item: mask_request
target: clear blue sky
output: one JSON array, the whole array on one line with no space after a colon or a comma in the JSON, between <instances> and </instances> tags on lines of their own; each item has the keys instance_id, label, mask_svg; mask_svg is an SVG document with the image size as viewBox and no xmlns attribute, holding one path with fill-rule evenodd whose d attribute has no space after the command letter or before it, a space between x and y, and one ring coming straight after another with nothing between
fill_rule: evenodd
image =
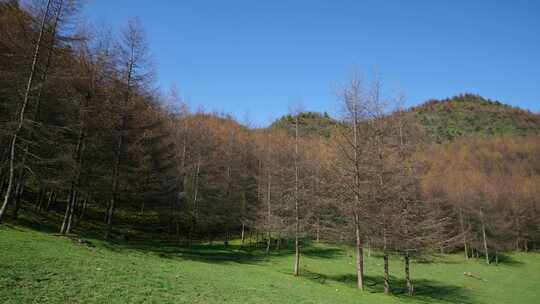
<instances>
[{"instance_id":1,"label":"clear blue sky","mask_svg":"<svg viewBox=\"0 0 540 304\"><path fill-rule=\"evenodd\" d=\"M387 92L403 91L407 96L407 105L418 104L430 98L442 98L465 92L476 93L536 112L540 111L540 1L528 0L332 0L277 0L273 1L243 0L183 0L179 1L167 0L89 0L82 14L97 24L105 23L118 30L131 17L138 17L143 23L157 69L157 85L165 92L174 83L193 110L202 104L206 110L218 110L230 113L242 120L247 112L255 124L262 125L288 111L289 105L300 102L309 110L334 112L336 108L335 89L356 70L367 75L377 71L382 77Z\"/></svg>"}]
</instances>

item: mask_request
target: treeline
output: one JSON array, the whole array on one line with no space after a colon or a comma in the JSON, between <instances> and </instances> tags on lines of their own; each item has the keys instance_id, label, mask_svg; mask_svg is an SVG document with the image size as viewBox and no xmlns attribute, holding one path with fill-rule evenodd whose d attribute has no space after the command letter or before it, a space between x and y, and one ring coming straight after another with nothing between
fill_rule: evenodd
<instances>
[{"instance_id":1,"label":"treeline","mask_svg":"<svg viewBox=\"0 0 540 304\"><path fill-rule=\"evenodd\" d=\"M0 217L6 217L6 207L10 205L12 218L17 218L21 200L26 190L37 192L37 209L48 209L55 201L66 200L67 206L61 232L69 233L78 210L82 211L87 202L100 202L107 207L107 234L112 228L114 213L119 201L128 201L132 204L144 201L149 193L157 193L152 198L158 203L162 203L177 195L172 180L174 167L167 164L175 162L175 152L167 147L171 145L171 120L173 116L164 109L161 101L150 89L145 45L140 27L134 22L130 23L116 41L109 37L90 38L93 33L69 32L68 22L74 7L69 1L46 1L43 6L30 11L22 9L16 1L7 1L0 5L1 31L0 39L2 76L1 82L2 114L2 185L3 199Z\"/></svg>"},{"instance_id":2,"label":"treeline","mask_svg":"<svg viewBox=\"0 0 540 304\"><path fill-rule=\"evenodd\" d=\"M349 243L355 246L358 289L364 289L364 250L378 249L384 257L385 292L390 293L389 254L403 254L408 292L413 294L413 285L409 273L409 257L428 253L464 250L466 258L484 257L488 263L496 260L502 250L535 250L540 239L538 208L538 194L540 182L540 139L536 137L461 140L441 145L430 145L422 128L408 112L399 109L400 99L384 95L380 82L363 83L354 78L340 90L338 96L343 116L338 124L325 116L324 132L315 132L305 123L318 117L312 113L292 113L271 129L251 129L224 115L189 111L174 90L164 98L153 89L151 63L141 26L135 21L129 23L119 36L98 34L99 30L73 30L68 21L75 8L69 1L50 0L33 9L21 7L17 1L0 1L0 137L2 202L0 220L10 217L16 219L21 207L47 212L51 209L63 212L63 221L57 229L62 233L78 232L87 207L104 210L104 237L111 240L121 233L114 227L118 211L143 217L158 214L161 233L183 246L198 240L241 238L243 244L248 233L257 235L258 244L268 251L280 249L283 241L293 241L295 250L294 274L299 275L302 244L308 240Z\"/></svg>"},{"instance_id":3,"label":"treeline","mask_svg":"<svg viewBox=\"0 0 540 304\"><path fill-rule=\"evenodd\" d=\"M497 261L497 253L502 251L538 249L540 226L538 198L540 193L540 137L535 136L527 137L504 137L489 139L475 139L471 138L461 139L449 144L432 146L419 153L419 161L425 165L422 182L425 198L435 203L441 215L452 219L445 228L447 234L460 236L450 242L441 242L441 250L463 249L466 258L478 256L480 251L489 264L490 258Z\"/></svg>"}]
</instances>

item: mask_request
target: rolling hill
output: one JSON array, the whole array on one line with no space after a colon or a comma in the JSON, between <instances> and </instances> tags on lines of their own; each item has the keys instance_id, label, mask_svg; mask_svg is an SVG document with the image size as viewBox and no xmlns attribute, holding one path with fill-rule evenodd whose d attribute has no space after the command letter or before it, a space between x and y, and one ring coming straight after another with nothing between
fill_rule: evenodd
<instances>
[{"instance_id":1,"label":"rolling hill","mask_svg":"<svg viewBox=\"0 0 540 304\"><path fill-rule=\"evenodd\" d=\"M496 101L490 100L474 94L464 94L441 100L431 100L407 110L407 114L413 116L413 121L417 122L425 132L427 141L438 143L446 142L464 136L474 137L521 136L535 134L540 134L540 115ZM329 136L333 128L339 124L339 120L332 118L327 113L305 112L299 114L300 128L301 133L305 135L318 135ZM291 115L286 115L275 121L269 128L284 128L292 135L294 130L295 116Z\"/></svg>"}]
</instances>

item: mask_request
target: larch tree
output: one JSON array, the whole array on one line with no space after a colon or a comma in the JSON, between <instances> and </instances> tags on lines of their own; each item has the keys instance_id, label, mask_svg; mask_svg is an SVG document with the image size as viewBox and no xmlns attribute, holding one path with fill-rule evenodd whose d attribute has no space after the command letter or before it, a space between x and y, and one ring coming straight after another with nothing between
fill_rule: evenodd
<instances>
[{"instance_id":1,"label":"larch tree","mask_svg":"<svg viewBox=\"0 0 540 304\"><path fill-rule=\"evenodd\" d=\"M140 23L136 20L130 20L126 28L122 34L122 42L118 47L118 73L122 80L122 86L123 86L119 112L120 113L119 122L115 131L117 135L116 147L114 149L114 160L112 165L111 196L107 210L105 238L109 238L112 230L114 212L120 187L121 167L124 157L128 125L129 113L132 97L136 91L143 88L149 80L149 61L147 47L142 27Z\"/></svg>"}]
</instances>

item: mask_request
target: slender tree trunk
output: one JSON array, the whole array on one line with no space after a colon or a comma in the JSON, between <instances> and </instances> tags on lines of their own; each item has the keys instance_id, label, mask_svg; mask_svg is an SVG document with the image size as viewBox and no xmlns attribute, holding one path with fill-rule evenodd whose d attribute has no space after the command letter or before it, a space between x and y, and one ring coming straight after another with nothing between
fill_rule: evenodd
<instances>
[{"instance_id":1,"label":"slender tree trunk","mask_svg":"<svg viewBox=\"0 0 540 304\"><path fill-rule=\"evenodd\" d=\"M84 200L82 204L81 210L80 211L79 220L80 222L83 218L87 207L88 201L88 195L87 195Z\"/></svg>"},{"instance_id":2,"label":"slender tree trunk","mask_svg":"<svg viewBox=\"0 0 540 304\"><path fill-rule=\"evenodd\" d=\"M224 247L227 248L229 243L229 231L230 230L226 229L225 234Z\"/></svg>"},{"instance_id":3,"label":"slender tree trunk","mask_svg":"<svg viewBox=\"0 0 540 304\"><path fill-rule=\"evenodd\" d=\"M268 181L267 188L267 240L266 253L268 254L270 250L271 244L271 180L270 169L268 166L267 171L267 177Z\"/></svg>"},{"instance_id":4,"label":"slender tree trunk","mask_svg":"<svg viewBox=\"0 0 540 304\"><path fill-rule=\"evenodd\" d=\"M388 254L385 250L383 258L384 262L384 292L385 294L389 294L390 293L390 289L389 270L389 261Z\"/></svg>"},{"instance_id":5,"label":"slender tree trunk","mask_svg":"<svg viewBox=\"0 0 540 304\"><path fill-rule=\"evenodd\" d=\"M51 206L52 203L55 196L55 194L54 190L50 190L49 196L45 211L48 212L50 210Z\"/></svg>"},{"instance_id":6,"label":"slender tree trunk","mask_svg":"<svg viewBox=\"0 0 540 304\"><path fill-rule=\"evenodd\" d=\"M111 198L108 206L106 224L105 239L109 239L112 231L112 223L116 202L118 190L119 188L120 166L122 158L122 148L123 150L125 132L127 128L127 120L128 110L131 94L131 84L135 62L133 44L131 47L131 56L128 65L127 71L126 88L122 113L122 124L119 134L117 145L115 151L115 158L113 166L112 185L112 189Z\"/></svg>"},{"instance_id":7,"label":"slender tree trunk","mask_svg":"<svg viewBox=\"0 0 540 304\"><path fill-rule=\"evenodd\" d=\"M119 180L119 164L120 160L118 155L114 166L113 173L112 192L110 201L107 209L106 218L106 225L105 238L107 241L110 237L112 230L112 221L114 213L118 188ZM118 147L122 147L122 141L119 141ZM117 153L119 152L120 148L117 148Z\"/></svg>"},{"instance_id":8,"label":"slender tree trunk","mask_svg":"<svg viewBox=\"0 0 540 304\"><path fill-rule=\"evenodd\" d=\"M65 234L69 234L70 233L74 223L75 219L74 219L76 215L75 212L77 204L77 200L78 196L76 191L73 195L71 206L67 222L67 226L65 230Z\"/></svg>"},{"instance_id":9,"label":"slender tree trunk","mask_svg":"<svg viewBox=\"0 0 540 304\"><path fill-rule=\"evenodd\" d=\"M409 254L407 250L405 253L405 274L406 284L408 292L408 295L411 296L414 294L414 288L412 282L410 278Z\"/></svg>"},{"instance_id":10,"label":"slender tree trunk","mask_svg":"<svg viewBox=\"0 0 540 304\"><path fill-rule=\"evenodd\" d=\"M184 120L183 127L183 137L182 152L180 168L180 173L178 194L177 198L176 213L175 219L176 223L176 238L177 244L180 244L180 210L182 202L183 194L185 190L185 175L186 177L185 170L186 155L187 143L187 130L186 123Z\"/></svg>"},{"instance_id":11,"label":"slender tree trunk","mask_svg":"<svg viewBox=\"0 0 540 304\"><path fill-rule=\"evenodd\" d=\"M0 195L3 195L4 193L4 189L6 188L7 184L7 174L4 173L2 169L0 172L3 174L1 174L0 185ZM5 160L2 160L2 162L3 164Z\"/></svg>"},{"instance_id":12,"label":"slender tree trunk","mask_svg":"<svg viewBox=\"0 0 540 304\"><path fill-rule=\"evenodd\" d=\"M63 220L60 231L60 234L65 234L65 232L67 225L67 220L69 216L71 208L70 194L69 196L68 194L68 198L64 215Z\"/></svg>"},{"instance_id":13,"label":"slender tree trunk","mask_svg":"<svg viewBox=\"0 0 540 304\"><path fill-rule=\"evenodd\" d=\"M482 210L480 210L480 216L482 233L483 241L484 252L485 256L486 264L490 264L488 247L486 234L486 230L485 223L484 214Z\"/></svg>"},{"instance_id":14,"label":"slender tree trunk","mask_svg":"<svg viewBox=\"0 0 540 304\"><path fill-rule=\"evenodd\" d=\"M192 222L190 230L190 243L191 243L195 229L197 224L198 212L198 188L200 169L201 161L201 157L199 154L198 160L196 166L196 170L194 184L194 188L193 207L193 211Z\"/></svg>"},{"instance_id":15,"label":"slender tree trunk","mask_svg":"<svg viewBox=\"0 0 540 304\"><path fill-rule=\"evenodd\" d=\"M106 219L106 224L105 239L109 239L112 229L112 222L115 209L116 202L119 185L120 165L122 156L122 152L124 139L124 131L127 126L127 108L128 100L125 101L123 112L124 111L122 119L122 126L115 151L115 158L113 166L112 186L112 190L111 197L107 210ZM129 90L129 79L128 81L128 92Z\"/></svg>"},{"instance_id":16,"label":"slender tree trunk","mask_svg":"<svg viewBox=\"0 0 540 304\"><path fill-rule=\"evenodd\" d=\"M356 261L357 283L357 288L363 291L364 289L364 265L362 237L360 227L360 220L358 210L360 207L360 200L359 196L360 190L360 167L359 154L358 131L358 127L359 113L357 107L356 100L353 103L353 139L354 161L354 220L356 239Z\"/></svg>"},{"instance_id":17,"label":"slender tree trunk","mask_svg":"<svg viewBox=\"0 0 540 304\"><path fill-rule=\"evenodd\" d=\"M295 277L299 275L300 252L299 245L299 179L298 156L298 125L298 115L297 113L295 123L295 156L294 160L295 170L295 198L294 196L295 202L295 254L294 273Z\"/></svg>"},{"instance_id":18,"label":"slender tree trunk","mask_svg":"<svg viewBox=\"0 0 540 304\"><path fill-rule=\"evenodd\" d=\"M516 234L515 245L515 250L518 251L520 250L520 245L519 247L521 236L521 231L520 227L519 216L517 215L516 214L515 219Z\"/></svg>"},{"instance_id":19,"label":"slender tree trunk","mask_svg":"<svg viewBox=\"0 0 540 304\"><path fill-rule=\"evenodd\" d=\"M244 245L245 237L245 225L243 221L241 224L241 244Z\"/></svg>"},{"instance_id":20,"label":"slender tree trunk","mask_svg":"<svg viewBox=\"0 0 540 304\"><path fill-rule=\"evenodd\" d=\"M73 210L75 207L75 199L74 201L75 193L75 182L73 181L72 180L71 184L67 202L66 210L64 216L62 224L60 231L61 234L65 234L69 233L68 228L69 227L71 223L70 222L72 218Z\"/></svg>"},{"instance_id":21,"label":"slender tree trunk","mask_svg":"<svg viewBox=\"0 0 540 304\"><path fill-rule=\"evenodd\" d=\"M356 260L357 282L357 288L361 290L362 292L364 289L364 279L363 258L363 254L362 241L360 229L359 215L355 211L354 217L356 237Z\"/></svg>"},{"instance_id":22,"label":"slender tree trunk","mask_svg":"<svg viewBox=\"0 0 540 304\"><path fill-rule=\"evenodd\" d=\"M320 241L320 220L318 219L316 227L316 242L319 243Z\"/></svg>"},{"instance_id":23,"label":"slender tree trunk","mask_svg":"<svg viewBox=\"0 0 540 304\"><path fill-rule=\"evenodd\" d=\"M462 208L460 206L459 211L459 218L462 236L463 237L463 241L465 258L467 261L469 257L468 252L468 246L467 237L464 225L463 212Z\"/></svg>"},{"instance_id":24,"label":"slender tree trunk","mask_svg":"<svg viewBox=\"0 0 540 304\"><path fill-rule=\"evenodd\" d=\"M389 261L387 249L386 229L383 229L383 250L384 270L384 293L389 295L390 291L389 272Z\"/></svg>"},{"instance_id":25,"label":"slender tree trunk","mask_svg":"<svg viewBox=\"0 0 540 304\"><path fill-rule=\"evenodd\" d=\"M35 200L34 207L35 210L40 211L41 209L43 194L44 190L43 187L40 186Z\"/></svg>"},{"instance_id":26,"label":"slender tree trunk","mask_svg":"<svg viewBox=\"0 0 540 304\"><path fill-rule=\"evenodd\" d=\"M13 201L14 201L12 213L12 219L15 220L18 218L18 213L21 206L22 195L24 187L23 180L24 176L22 168L21 170L20 168L19 172L17 180L18 180L15 190L15 195Z\"/></svg>"},{"instance_id":27,"label":"slender tree trunk","mask_svg":"<svg viewBox=\"0 0 540 304\"><path fill-rule=\"evenodd\" d=\"M77 188L78 188L80 181L81 172L82 164L82 155L84 144L85 133L84 128L84 118L82 108L80 111L80 117L81 125L78 138L76 147L74 153L74 159L76 163L76 171L73 175L70 185L70 190L68 200L68 204L66 212L60 232L62 234L69 234L71 229L76 203Z\"/></svg>"}]
</instances>

